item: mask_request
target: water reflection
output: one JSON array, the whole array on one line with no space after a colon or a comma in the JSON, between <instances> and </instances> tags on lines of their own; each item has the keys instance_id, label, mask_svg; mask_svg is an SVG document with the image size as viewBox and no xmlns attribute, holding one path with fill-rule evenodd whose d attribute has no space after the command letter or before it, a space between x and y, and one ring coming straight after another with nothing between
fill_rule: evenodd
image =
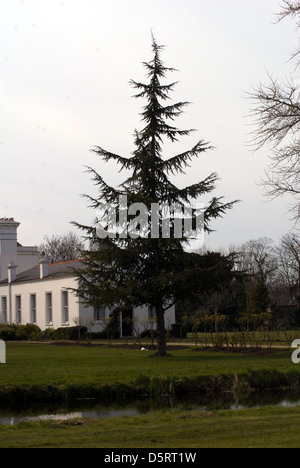
<instances>
[{"instance_id":1,"label":"water reflection","mask_svg":"<svg viewBox=\"0 0 300 468\"><path fill-rule=\"evenodd\" d=\"M207 397L183 398L169 398L157 400L152 400L147 398L125 404L110 401L104 402L96 401L92 399L88 400L80 400L67 404L27 404L9 406L1 404L0 409L0 424L5 425L13 425L21 422L43 420L65 420L77 418L91 419L100 419L124 416L131 417L149 413L158 410L166 411L173 409L209 411L214 410L226 409L231 410L239 410L249 408L257 408L265 406L280 406L287 407L300 405L300 392L267 392L266 394L256 393L242 397L235 397L231 394L227 394L223 395L218 398Z\"/></svg>"}]
</instances>

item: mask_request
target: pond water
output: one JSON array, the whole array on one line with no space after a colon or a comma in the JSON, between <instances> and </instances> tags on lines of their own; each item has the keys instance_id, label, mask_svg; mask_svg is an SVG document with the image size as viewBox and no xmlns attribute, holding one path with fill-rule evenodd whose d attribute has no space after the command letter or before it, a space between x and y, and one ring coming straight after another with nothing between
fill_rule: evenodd
<instances>
[{"instance_id":1,"label":"pond water","mask_svg":"<svg viewBox=\"0 0 300 468\"><path fill-rule=\"evenodd\" d=\"M22 422L44 420L64 420L78 418L88 419L90 418L97 419L110 418L122 416L134 417L143 414L147 414L157 410L167 411L176 408L193 411L196 410L207 411L225 409L236 411L247 408L254 408L266 406L280 406L287 407L300 405L300 392L269 392L265 394L254 393L250 396L238 399L229 394L224 397L215 399L202 397L196 398L174 399L173 398L157 400L144 399L124 404L113 402L100 402L92 399L88 400L78 400L70 404L34 404L18 406L4 406L3 403L0 407L0 425L14 425Z\"/></svg>"}]
</instances>

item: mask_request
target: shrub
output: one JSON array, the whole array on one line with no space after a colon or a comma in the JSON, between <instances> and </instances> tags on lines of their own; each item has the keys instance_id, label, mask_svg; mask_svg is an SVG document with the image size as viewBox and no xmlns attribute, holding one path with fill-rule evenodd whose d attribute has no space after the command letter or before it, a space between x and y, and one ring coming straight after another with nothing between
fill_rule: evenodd
<instances>
[{"instance_id":1,"label":"shrub","mask_svg":"<svg viewBox=\"0 0 300 468\"><path fill-rule=\"evenodd\" d=\"M226 339L225 335L221 334L216 334L216 336L214 338L214 348L217 350L219 350L223 349L224 345L226 341Z\"/></svg>"},{"instance_id":2,"label":"shrub","mask_svg":"<svg viewBox=\"0 0 300 468\"><path fill-rule=\"evenodd\" d=\"M53 338L53 334L55 333L55 329L51 328L48 328L42 331L42 339L47 341L48 340L52 340Z\"/></svg>"},{"instance_id":3,"label":"shrub","mask_svg":"<svg viewBox=\"0 0 300 468\"><path fill-rule=\"evenodd\" d=\"M28 324L24 325L18 325L16 330L15 337L16 340L23 340L38 341L42 339L42 334L41 330L37 325L31 324Z\"/></svg>"},{"instance_id":4,"label":"shrub","mask_svg":"<svg viewBox=\"0 0 300 468\"><path fill-rule=\"evenodd\" d=\"M18 340L22 341L31 340L42 340L42 334L41 329L37 326L33 324L22 325L10 324L0 324L0 339L7 341L13 341Z\"/></svg>"},{"instance_id":5,"label":"shrub","mask_svg":"<svg viewBox=\"0 0 300 468\"><path fill-rule=\"evenodd\" d=\"M4 340L5 341L11 341L16 339L16 330L17 326L16 325L2 324L4 325L0 325L0 339Z\"/></svg>"},{"instance_id":6,"label":"shrub","mask_svg":"<svg viewBox=\"0 0 300 468\"><path fill-rule=\"evenodd\" d=\"M141 333L141 337L144 338L149 338L149 339L153 337L153 338L157 338L157 331L155 330L145 330Z\"/></svg>"},{"instance_id":7,"label":"shrub","mask_svg":"<svg viewBox=\"0 0 300 468\"><path fill-rule=\"evenodd\" d=\"M80 339L85 339L87 334L87 328L83 326L76 326L72 327L68 327L66 328L62 327L55 330L52 334L51 340L69 340L74 341L78 340L80 335Z\"/></svg>"},{"instance_id":8,"label":"shrub","mask_svg":"<svg viewBox=\"0 0 300 468\"><path fill-rule=\"evenodd\" d=\"M91 332L91 334L90 335L92 340L103 340L107 339L107 333L106 331L102 331L100 332Z\"/></svg>"}]
</instances>

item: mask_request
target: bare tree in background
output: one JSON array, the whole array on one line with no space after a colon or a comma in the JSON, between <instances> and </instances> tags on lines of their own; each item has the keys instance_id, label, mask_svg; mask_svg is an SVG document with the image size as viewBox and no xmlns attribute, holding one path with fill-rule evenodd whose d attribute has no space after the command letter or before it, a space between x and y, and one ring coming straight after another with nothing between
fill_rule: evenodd
<instances>
[{"instance_id":1,"label":"bare tree in background","mask_svg":"<svg viewBox=\"0 0 300 468\"><path fill-rule=\"evenodd\" d=\"M265 172L263 183L266 189L266 194L272 198L288 194L294 198L291 208L296 220L300 220L300 84L296 69L294 75L288 80L280 82L268 74L269 84L259 84L249 96L253 100L254 106L249 115L254 117L255 130L252 134L253 138L252 143L256 151L267 144L271 151L271 164ZM288 17L296 20L297 27L300 28L300 0L284 0L281 5L281 10L278 14L278 21ZM299 64L300 44L291 56L297 60L297 68Z\"/></svg>"},{"instance_id":2,"label":"bare tree in background","mask_svg":"<svg viewBox=\"0 0 300 468\"><path fill-rule=\"evenodd\" d=\"M81 250L83 249L83 244L81 240L77 235L72 232L68 232L67 234L63 235L54 235L50 237L45 235L44 239L44 243L40 244L39 251L41 256L45 255L48 259L50 263L54 263L63 261L74 260L80 258L81 254Z\"/></svg>"},{"instance_id":3,"label":"bare tree in background","mask_svg":"<svg viewBox=\"0 0 300 468\"><path fill-rule=\"evenodd\" d=\"M278 261L278 269L277 273L278 279L278 285L288 290L292 300L296 302L300 309L300 236L295 233L289 233L283 236L279 245L276 250Z\"/></svg>"},{"instance_id":4,"label":"bare tree in background","mask_svg":"<svg viewBox=\"0 0 300 468\"><path fill-rule=\"evenodd\" d=\"M277 259L274 251L273 240L267 237L263 237L255 240L251 240L243 244L239 250L238 259L238 268L242 271L247 272L254 281L267 285L271 285L273 283L275 274L277 269Z\"/></svg>"}]
</instances>

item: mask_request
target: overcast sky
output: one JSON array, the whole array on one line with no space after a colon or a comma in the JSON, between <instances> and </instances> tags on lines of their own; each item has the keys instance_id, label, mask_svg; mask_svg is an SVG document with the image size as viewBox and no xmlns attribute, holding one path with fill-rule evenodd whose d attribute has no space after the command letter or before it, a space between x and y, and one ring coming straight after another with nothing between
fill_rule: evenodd
<instances>
[{"instance_id":1,"label":"overcast sky","mask_svg":"<svg viewBox=\"0 0 300 468\"><path fill-rule=\"evenodd\" d=\"M129 85L129 79L145 80L142 62L151 59L151 29L158 43L167 45L163 57L166 65L178 69L166 81L180 81L171 97L175 101L187 100L192 103L176 124L183 128L196 128L198 132L182 139L178 144L166 147L165 156L169 157L191 148L200 138L211 142L215 149L194 162L192 169L176 182L181 186L201 180L213 172L218 172L220 179L214 195L224 196L226 201L241 199L240 203L221 220L212 225L217 231L205 239L207 245L213 247L226 246L265 236L277 240L294 226L288 215L289 198L267 202L259 182L269 164L267 148L252 154L248 145L251 119L247 118L250 104L245 95L260 81L267 82L267 71L279 78L287 78L294 67L288 60L297 43L297 30L289 19L276 24L275 13L279 11L279 1L273 0L0 0L0 217L13 217L20 222L19 241L24 245L40 245L45 235L62 234L74 229L69 222L91 223L95 215L80 194L96 194L90 176L84 172L84 166L91 165L113 185L122 180L116 167L102 163L90 150L95 145L128 157L134 149L132 132L141 128L139 112L145 102L131 98L135 91Z\"/></svg>"}]
</instances>

